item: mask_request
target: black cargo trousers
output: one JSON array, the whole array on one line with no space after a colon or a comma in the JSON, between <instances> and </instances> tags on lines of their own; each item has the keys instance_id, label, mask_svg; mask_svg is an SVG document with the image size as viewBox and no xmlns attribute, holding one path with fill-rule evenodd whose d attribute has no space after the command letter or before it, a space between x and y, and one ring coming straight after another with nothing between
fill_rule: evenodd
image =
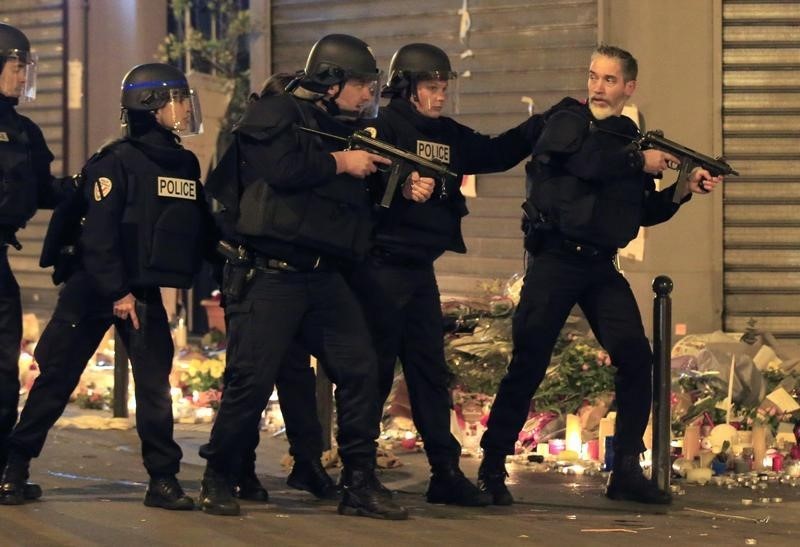
<instances>
[{"instance_id":1,"label":"black cargo trousers","mask_svg":"<svg viewBox=\"0 0 800 547\"><path fill-rule=\"evenodd\" d=\"M113 324L129 354L135 385L137 431L141 440L144 466L151 476L178 474L182 452L173 438L173 420L169 376L172 366L174 348L159 288L134 288L131 293L136 297L140 326L139 330L134 329L130 319L122 320L113 316L113 302L97 293L92 280L85 272L79 271L71 277L62 290L55 310L36 347L35 356L41 371L29 394L18 423L9 439L11 457L30 460L40 454L50 429L61 415L87 364L109 327Z\"/></svg>"},{"instance_id":2,"label":"black cargo trousers","mask_svg":"<svg viewBox=\"0 0 800 547\"><path fill-rule=\"evenodd\" d=\"M577 303L584 313L597 339L609 354L616 371L615 379L617 414L614 442L615 452L621 454L638 454L644 449L642 438L647 424L651 402L653 357L634 296L628 283L613 263L613 253L592 256L588 253L579 253L554 237L529 260L519 303L513 318L512 333L514 346L512 360L499 388L481 444L487 454L513 454L518 434L527 419L531 400L543 379L557 338L573 306Z\"/></svg>"},{"instance_id":3,"label":"black cargo trousers","mask_svg":"<svg viewBox=\"0 0 800 547\"><path fill-rule=\"evenodd\" d=\"M226 304L226 319L229 331L226 365L226 379L221 405L208 443L200 447L200 453L214 470L225 473L236 472L236 463L252 441L252 433L267 403L280 370L292 346L299 345L318 358L335 387L338 426L337 439L340 455L345 465L370 466L374 464L380 417L377 393L377 366L368 331L359 304L337 267L323 266L310 271L292 271L258 268L238 299L229 299Z\"/></svg>"}]
</instances>

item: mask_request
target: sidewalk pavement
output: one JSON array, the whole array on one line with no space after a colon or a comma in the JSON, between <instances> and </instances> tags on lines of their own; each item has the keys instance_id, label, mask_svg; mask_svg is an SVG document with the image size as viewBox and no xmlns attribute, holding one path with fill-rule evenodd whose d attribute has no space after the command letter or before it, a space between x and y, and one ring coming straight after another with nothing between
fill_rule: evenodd
<instances>
[{"instance_id":1,"label":"sidewalk pavement","mask_svg":"<svg viewBox=\"0 0 800 547\"><path fill-rule=\"evenodd\" d=\"M311 495L285 486L286 471L279 462L287 450L286 439L263 434L258 453L257 472L270 492L270 504L244 503L241 517L210 516L200 512L173 512L145 507L142 502L147 480L141 461L136 430L94 430L55 427L41 456L32 463L32 480L38 481L45 491L42 500L17 507L0 506L0 545L138 546L185 545L372 545L489 545L597 546L697 545L797 545L800 538L800 487L772 486L765 491L688 485L672 506L660 507L607 500L602 494L605 480L598 476L577 476L536 472L524 465L509 464L510 486L517 502L512 507L465 508L427 504L424 499L429 470L423 453L398 453L403 466L380 472L380 478L410 511L409 521L393 522L337 515L335 503L315 500ZM179 478L190 496L198 496L204 462L197 454L198 447L208 439L209 425L176 425L175 437L185 453ZM462 457L462 467L469 478L475 478L479 461ZM754 503L744 506L741 498L754 499Z\"/></svg>"}]
</instances>

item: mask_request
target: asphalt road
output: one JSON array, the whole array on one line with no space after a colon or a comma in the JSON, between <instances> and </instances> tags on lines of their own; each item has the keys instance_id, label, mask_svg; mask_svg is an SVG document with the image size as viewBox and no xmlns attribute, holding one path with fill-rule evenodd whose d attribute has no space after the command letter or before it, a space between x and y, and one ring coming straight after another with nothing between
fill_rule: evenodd
<instances>
[{"instance_id":1,"label":"asphalt road","mask_svg":"<svg viewBox=\"0 0 800 547\"><path fill-rule=\"evenodd\" d=\"M411 511L409 521L391 522L337 515L335 502L319 502L306 493L289 489L284 483L286 472L278 462L287 449L286 440L263 435L257 469L272 497L269 504L244 503L241 517L210 516L200 512L173 512L145 507L142 503L147 477L142 467L136 430L82 430L57 428L52 431L42 456L32 463L32 476L45 490L42 500L17 507L0 506L0 545L138 546L185 545L320 545L329 546L516 545L576 546L663 545L689 546L726 545L798 545L800 522L800 487L772 486L766 491L691 486L668 508L613 502L602 497L603 478L535 472L523 465L510 465L513 492L518 502L512 507L464 508L426 504L423 496L427 483L427 466L423 454L399 454L404 466L381 472L381 479ZM176 437L184 450L184 464L179 478L190 495L198 496L203 466L196 448L207 439L208 426L176 426ZM464 457L462 466L469 477L475 478L478 461ZM783 498L781 503L760 503L762 497ZM742 506L742 498L756 499L752 505Z\"/></svg>"}]
</instances>

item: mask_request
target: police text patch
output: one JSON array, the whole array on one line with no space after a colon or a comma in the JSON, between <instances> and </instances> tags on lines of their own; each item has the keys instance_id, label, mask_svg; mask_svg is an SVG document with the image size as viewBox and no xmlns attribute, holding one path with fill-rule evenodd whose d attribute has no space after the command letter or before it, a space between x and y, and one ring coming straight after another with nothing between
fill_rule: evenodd
<instances>
[{"instance_id":1,"label":"police text patch","mask_svg":"<svg viewBox=\"0 0 800 547\"><path fill-rule=\"evenodd\" d=\"M109 195L112 189L113 185L111 179L104 177L100 177L95 181L93 189L93 194L94 200L99 202Z\"/></svg>"},{"instance_id":2,"label":"police text patch","mask_svg":"<svg viewBox=\"0 0 800 547\"><path fill-rule=\"evenodd\" d=\"M196 181L192 180L169 177L158 177L157 185L158 187L158 196L163 197L170 197L184 199L195 200L197 195L196 186Z\"/></svg>"},{"instance_id":3,"label":"police text patch","mask_svg":"<svg viewBox=\"0 0 800 547\"><path fill-rule=\"evenodd\" d=\"M418 140L417 143L417 155L418 155L430 160L435 160L446 164L450 164L450 149L449 145L433 142Z\"/></svg>"}]
</instances>

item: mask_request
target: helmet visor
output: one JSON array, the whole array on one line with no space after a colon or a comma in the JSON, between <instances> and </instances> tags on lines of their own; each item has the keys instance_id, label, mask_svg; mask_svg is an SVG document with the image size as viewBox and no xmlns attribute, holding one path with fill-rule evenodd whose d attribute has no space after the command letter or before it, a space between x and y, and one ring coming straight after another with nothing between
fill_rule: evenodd
<instances>
[{"instance_id":1,"label":"helmet visor","mask_svg":"<svg viewBox=\"0 0 800 547\"><path fill-rule=\"evenodd\" d=\"M344 94L343 101L338 101L339 105L342 110L356 112L359 119L373 119L377 117L379 109L380 97L380 93L383 83L383 72L368 76L358 76L350 78L346 81L340 97Z\"/></svg>"},{"instance_id":2,"label":"helmet visor","mask_svg":"<svg viewBox=\"0 0 800 547\"><path fill-rule=\"evenodd\" d=\"M170 89L168 102L159 110L159 120L161 124L180 136L188 136L200 134L203 130L201 109L199 99L194 89Z\"/></svg>"},{"instance_id":3,"label":"helmet visor","mask_svg":"<svg viewBox=\"0 0 800 547\"><path fill-rule=\"evenodd\" d=\"M0 57L3 61L0 74L0 93L7 97L16 98L21 102L29 102L34 100L36 96L37 54L28 51L16 50L0 51Z\"/></svg>"}]
</instances>

